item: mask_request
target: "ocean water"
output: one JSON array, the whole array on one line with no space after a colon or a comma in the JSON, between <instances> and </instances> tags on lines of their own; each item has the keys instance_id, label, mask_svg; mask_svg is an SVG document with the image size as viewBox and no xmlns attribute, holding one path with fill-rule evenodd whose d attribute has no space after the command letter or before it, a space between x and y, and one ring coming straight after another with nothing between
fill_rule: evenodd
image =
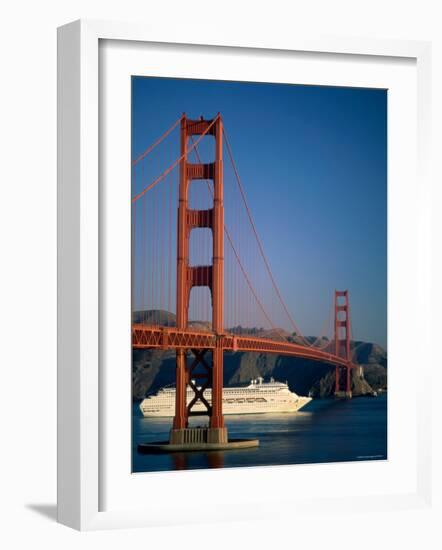
<instances>
[{"instance_id":1,"label":"ocean water","mask_svg":"<svg viewBox=\"0 0 442 550\"><path fill-rule=\"evenodd\" d=\"M143 417L137 402L133 406L133 472L144 472L195 469L336 462L367 460L387 460L387 394L383 393L378 397L360 397L349 400L317 399L312 401L300 411L294 414L262 415L229 415L224 417L231 438L259 438L260 446L254 449L202 452L193 452L152 455L138 453L137 447L139 443L168 440L172 418L151 419ZM202 424L202 419L197 417L193 425Z\"/></svg>"}]
</instances>

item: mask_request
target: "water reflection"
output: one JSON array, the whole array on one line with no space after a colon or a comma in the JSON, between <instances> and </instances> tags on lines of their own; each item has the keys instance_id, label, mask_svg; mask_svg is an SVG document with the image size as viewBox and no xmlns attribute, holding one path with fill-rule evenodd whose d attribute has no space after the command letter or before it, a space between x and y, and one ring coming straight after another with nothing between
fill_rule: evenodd
<instances>
[{"instance_id":1,"label":"water reflection","mask_svg":"<svg viewBox=\"0 0 442 550\"><path fill-rule=\"evenodd\" d=\"M192 469L188 467L192 461L191 459L195 457L195 455L200 455L200 458L204 458L208 461L205 467L210 468L220 468L224 467L224 453L219 451L211 451L206 453L181 453L177 452L170 455L172 459L174 470L181 470Z\"/></svg>"}]
</instances>

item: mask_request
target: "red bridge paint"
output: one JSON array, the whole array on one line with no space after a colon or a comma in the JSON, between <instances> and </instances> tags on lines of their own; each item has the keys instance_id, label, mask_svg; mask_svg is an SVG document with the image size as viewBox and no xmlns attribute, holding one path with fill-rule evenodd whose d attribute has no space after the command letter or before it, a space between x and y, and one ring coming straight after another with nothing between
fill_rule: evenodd
<instances>
[{"instance_id":1,"label":"red bridge paint","mask_svg":"<svg viewBox=\"0 0 442 550\"><path fill-rule=\"evenodd\" d=\"M212 302L212 325L215 335L223 334L224 258L224 216L223 193L223 127L220 114L213 120L189 120L184 115L181 119L181 155L178 218L176 324L178 330L184 333L188 328L189 295L193 286L208 286L211 292ZM224 428L224 422L222 412L223 362L223 350L222 339L214 337L212 347L212 367L207 363L204 356L208 348L203 346L176 347L176 405L173 429L182 429L187 427L189 414L191 414L193 404L199 399L205 403L210 419L210 428ZM189 240L191 230L198 227L208 227L212 229L213 237L213 264L208 266L189 267ZM209 164L189 164L188 159L189 136L209 134L215 136L215 160ZM189 209L189 183L195 179L205 179L209 177L213 180L213 208L209 210L199 211ZM199 365L203 365L206 376L201 380L202 384L199 391L192 381L192 374ZM186 387L189 382L197 397L186 408ZM212 385L212 402L211 406L202 398L204 389ZM186 354L189 347L194 351L195 358L191 366L187 369Z\"/></svg>"},{"instance_id":2,"label":"red bridge paint","mask_svg":"<svg viewBox=\"0 0 442 550\"><path fill-rule=\"evenodd\" d=\"M181 155L177 162L180 166L177 242L176 327L147 325L138 322L132 325L132 349L176 349L176 404L173 428L177 430L186 429L189 416L200 414L191 409L198 400L205 404L205 413L210 417L210 428L219 429L225 428L222 410L223 364L223 350L275 354L309 359L335 366L335 394L351 397L351 369L357 366L351 361L350 338L349 291L335 291L334 320L334 354L311 346L270 339L228 334L224 329L224 255L223 150L223 123L219 114L212 120L189 120L184 114L180 119L180 133ZM191 288L196 286L204 286L210 289L212 304L212 332L189 329L189 300ZM193 228L211 228L213 237L213 264L204 266L189 266L189 238ZM189 209L189 184L196 179L211 179L213 183L213 208L205 210ZM188 163L188 154L205 134L215 137L215 151L213 163ZM162 175L131 200L135 202L161 180ZM196 395L186 406L186 390L188 384ZM212 405L205 400L203 392L208 387L212 387ZM187 359L189 350L194 354L193 362L188 366ZM189 147L189 139L196 135L200 138ZM208 351L213 356L210 362L206 357ZM163 135L168 135L178 123ZM139 158L144 158L151 148Z\"/></svg>"}]
</instances>

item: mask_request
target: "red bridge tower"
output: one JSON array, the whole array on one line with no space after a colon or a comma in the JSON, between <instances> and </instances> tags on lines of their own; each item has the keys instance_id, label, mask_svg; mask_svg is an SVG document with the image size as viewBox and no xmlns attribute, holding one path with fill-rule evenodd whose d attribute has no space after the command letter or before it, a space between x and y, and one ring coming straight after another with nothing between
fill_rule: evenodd
<instances>
[{"instance_id":1,"label":"red bridge tower","mask_svg":"<svg viewBox=\"0 0 442 550\"><path fill-rule=\"evenodd\" d=\"M212 301L212 327L216 340L215 349L211 351L212 358L211 362L206 360L207 349L192 349L194 358L191 364L187 365L187 352L179 348L176 353L176 392L175 415L169 443L181 444L194 442L195 434L188 426L188 417L196 415L209 415L210 423L206 435L207 443L227 443L227 433L222 412L223 368L223 339L224 327L223 312L224 290L224 216L223 193L223 129L222 120L219 114L214 120L191 120L183 116L181 122L181 155L178 216L176 322L178 329L184 331L188 328L188 314L190 293L193 286L205 286L210 289ZM189 266L189 247L190 231L195 228L208 228L212 229L213 245L213 265ZM215 137L215 157L213 162L192 164L188 160L188 141L191 136L200 135L204 133ZM213 207L206 210L193 210L188 207L189 187L192 181L200 179L213 179ZM204 389L212 387L212 398L210 405L204 396ZM206 411L199 412L191 409L199 401L204 404ZM192 399L187 403L187 388L188 384L193 392Z\"/></svg>"},{"instance_id":2,"label":"red bridge tower","mask_svg":"<svg viewBox=\"0 0 442 550\"><path fill-rule=\"evenodd\" d=\"M349 363L346 367L338 366L335 367L335 396L352 398L351 383L351 372L352 366L351 362L350 341L350 327L349 304L349 295L348 290L342 291L335 290L334 308L335 312L334 332L335 334L335 355L342 357Z\"/></svg>"}]
</instances>

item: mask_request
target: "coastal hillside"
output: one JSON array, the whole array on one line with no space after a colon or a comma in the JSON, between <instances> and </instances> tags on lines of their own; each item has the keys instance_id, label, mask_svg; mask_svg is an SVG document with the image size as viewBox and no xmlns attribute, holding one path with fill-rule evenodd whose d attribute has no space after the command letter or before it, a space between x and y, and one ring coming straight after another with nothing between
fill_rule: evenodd
<instances>
[{"instance_id":1,"label":"coastal hillside","mask_svg":"<svg viewBox=\"0 0 442 550\"><path fill-rule=\"evenodd\" d=\"M298 358L266 354L243 352L231 353L225 352L224 357L224 385L229 386L247 382L261 375L265 380L271 377L279 381L287 381L291 390L301 395L311 395L315 397L327 397L334 394L334 370L332 366ZM133 355L132 377L133 399L142 399L147 393L156 391L166 385L175 384L175 351L134 350ZM354 396L371 394L375 391L387 389L387 352L378 345L370 342L354 341L352 345L355 362L362 366L362 372L352 371L352 390ZM164 311L151 311L147 312L135 312L134 321L148 320L171 326L175 325L175 315ZM260 329L250 329L251 333L272 338L271 334ZM190 324L199 329L204 323L195 321ZM296 336L287 334L287 338L295 342L299 341ZM309 340L314 341L316 337L309 337Z\"/></svg>"}]
</instances>

